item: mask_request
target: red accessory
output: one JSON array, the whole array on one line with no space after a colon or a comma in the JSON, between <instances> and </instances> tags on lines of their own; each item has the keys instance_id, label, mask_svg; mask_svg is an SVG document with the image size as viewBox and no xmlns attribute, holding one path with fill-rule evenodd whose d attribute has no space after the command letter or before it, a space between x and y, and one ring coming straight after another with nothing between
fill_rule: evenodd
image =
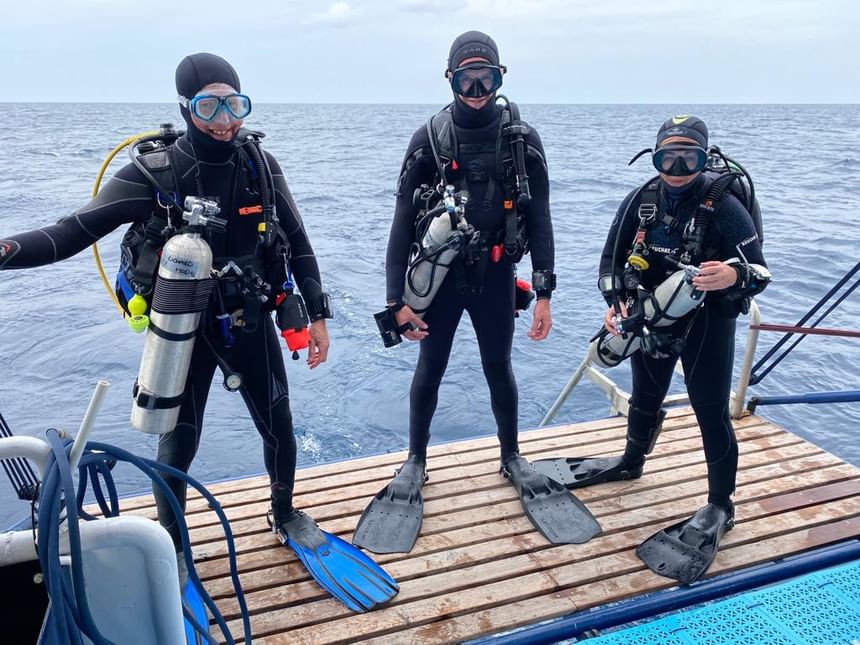
<instances>
[{"instance_id":1,"label":"red accessory","mask_svg":"<svg viewBox=\"0 0 860 645\"><path fill-rule=\"evenodd\" d=\"M505 251L504 243L499 243L499 244L492 246L490 252L490 258L493 263L497 263L501 261Z\"/></svg>"}]
</instances>

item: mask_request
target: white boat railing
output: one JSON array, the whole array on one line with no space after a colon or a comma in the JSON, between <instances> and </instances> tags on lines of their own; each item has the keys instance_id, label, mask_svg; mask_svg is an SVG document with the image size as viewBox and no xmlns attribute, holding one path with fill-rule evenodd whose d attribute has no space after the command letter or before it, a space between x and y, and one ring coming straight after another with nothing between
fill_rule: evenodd
<instances>
[{"instance_id":1,"label":"white boat railing","mask_svg":"<svg viewBox=\"0 0 860 645\"><path fill-rule=\"evenodd\" d=\"M572 375L538 426L547 426L554 418L571 393L583 378L587 378L596 385L606 394L610 404L610 415L619 415L628 416L630 393L623 389L603 372L594 366L588 355L586 357ZM749 311L749 323L751 327L748 331L744 357L738 379L737 389L731 392L730 409L732 418L739 419L746 414L744 406L760 331L756 327L761 321L760 309L753 299ZM690 404L689 395L685 392L667 396L663 402L666 407ZM682 374L680 360L676 366L676 371Z\"/></svg>"}]
</instances>

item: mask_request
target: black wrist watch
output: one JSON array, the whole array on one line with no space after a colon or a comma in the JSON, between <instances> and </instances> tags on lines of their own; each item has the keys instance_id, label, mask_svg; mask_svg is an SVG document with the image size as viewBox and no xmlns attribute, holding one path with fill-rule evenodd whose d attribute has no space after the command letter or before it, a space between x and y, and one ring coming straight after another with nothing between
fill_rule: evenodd
<instances>
[{"instance_id":1,"label":"black wrist watch","mask_svg":"<svg viewBox=\"0 0 860 645\"><path fill-rule=\"evenodd\" d=\"M551 292L556 289L556 275L550 270L545 269L543 270L535 270L532 274L532 286L539 296L542 295L547 295Z\"/></svg>"},{"instance_id":2,"label":"black wrist watch","mask_svg":"<svg viewBox=\"0 0 860 645\"><path fill-rule=\"evenodd\" d=\"M315 300L308 300L306 304L310 320L313 322L324 319L333 319L333 312L331 303L331 299L328 293L324 292Z\"/></svg>"}]
</instances>

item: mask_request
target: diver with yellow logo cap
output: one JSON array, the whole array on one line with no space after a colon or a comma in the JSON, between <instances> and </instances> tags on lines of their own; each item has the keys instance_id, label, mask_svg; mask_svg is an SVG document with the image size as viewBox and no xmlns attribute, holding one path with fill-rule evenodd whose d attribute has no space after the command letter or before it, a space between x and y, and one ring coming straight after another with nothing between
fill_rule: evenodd
<instances>
[{"instance_id":1,"label":"diver with yellow logo cap","mask_svg":"<svg viewBox=\"0 0 860 645\"><path fill-rule=\"evenodd\" d=\"M608 368L629 357L632 365L632 391L628 419L626 448L621 456L536 460L535 468L571 488L642 477L646 456L653 450L666 413L661 409L677 360L682 360L687 390L702 433L708 473L708 504L688 520L663 530L639 546L637 553L655 572L690 584L710 566L723 533L734 525L734 507L731 500L737 473L738 447L729 414L729 401L736 317L747 308L749 298L763 290L771 279L762 253L759 215L751 180L743 168L709 145L706 123L692 115L668 119L658 130L656 145L633 158L649 153L659 175L625 197L613 221L601 256L599 287L608 305L601 331L593 341L591 356L597 364Z\"/></svg>"}]
</instances>

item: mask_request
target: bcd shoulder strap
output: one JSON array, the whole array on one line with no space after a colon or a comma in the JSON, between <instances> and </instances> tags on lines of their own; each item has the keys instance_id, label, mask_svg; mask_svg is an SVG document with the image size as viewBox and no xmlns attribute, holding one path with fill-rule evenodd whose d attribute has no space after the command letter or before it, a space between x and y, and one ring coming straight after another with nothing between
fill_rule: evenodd
<instances>
[{"instance_id":1,"label":"bcd shoulder strap","mask_svg":"<svg viewBox=\"0 0 860 645\"><path fill-rule=\"evenodd\" d=\"M426 126L430 146L437 167L437 171L442 182L446 181L446 172L457 156L458 144L452 115L453 102L428 119Z\"/></svg>"},{"instance_id":2,"label":"bcd shoulder strap","mask_svg":"<svg viewBox=\"0 0 860 645\"><path fill-rule=\"evenodd\" d=\"M174 169L172 145L153 149L137 156L136 161L147 171L145 174L152 185L158 208L154 209L152 215L143 228L143 241L137 261L131 269L135 288L145 295L151 293L159 261L159 253L166 240L166 231L178 222L174 221L179 215L176 204L181 203L182 199L177 190L178 184Z\"/></svg>"}]
</instances>

